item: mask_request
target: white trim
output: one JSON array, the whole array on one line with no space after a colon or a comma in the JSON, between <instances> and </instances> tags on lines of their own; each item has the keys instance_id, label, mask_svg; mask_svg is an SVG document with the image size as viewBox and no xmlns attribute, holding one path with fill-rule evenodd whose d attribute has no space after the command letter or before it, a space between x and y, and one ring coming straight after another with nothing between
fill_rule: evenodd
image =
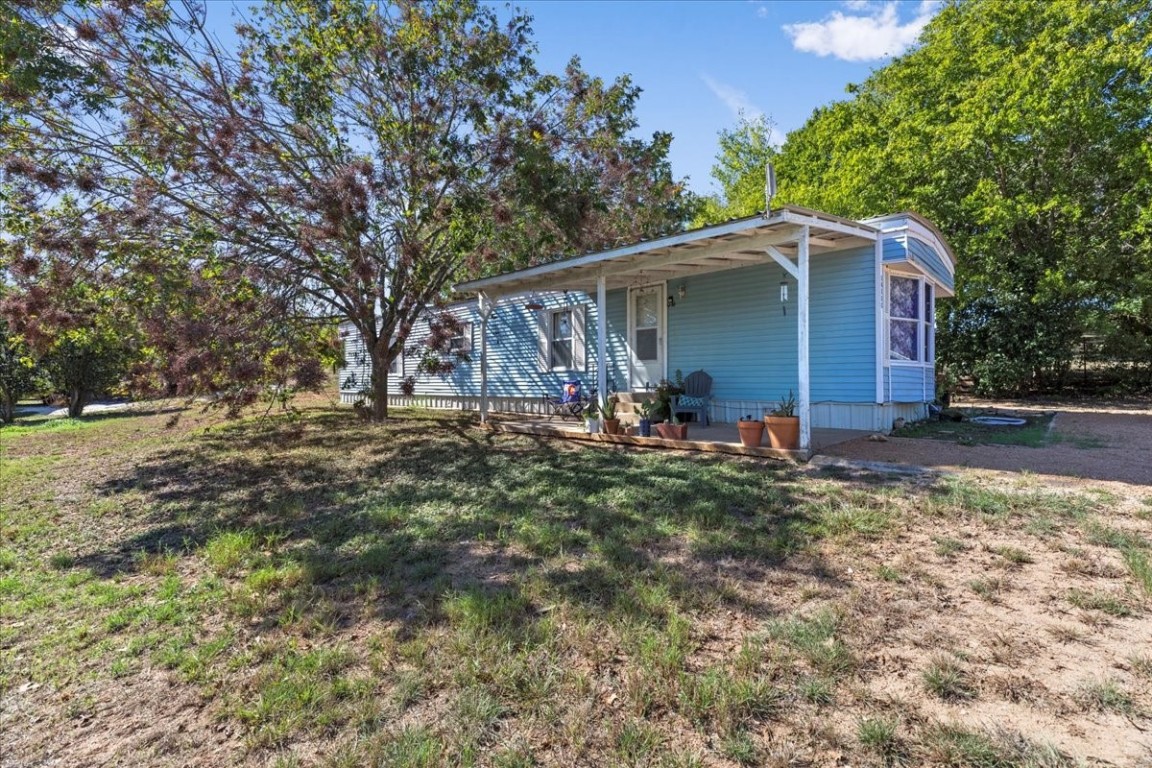
<instances>
[{"instance_id":1,"label":"white trim","mask_svg":"<svg viewBox=\"0 0 1152 768\"><path fill-rule=\"evenodd\" d=\"M607 379L607 350L606 315L606 278L601 274L597 279L596 303L597 311L597 384L601 408L607 403L608 394Z\"/></svg>"},{"instance_id":2,"label":"white trim","mask_svg":"<svg viewBox=\"0 0 1152 768\"><path fill-rule=\"evenodd\" d=\"M809 227L804 224L798 244L798 323L798 363L800 434L799 438L801 451L809 451L811 444L810 364L809 357L809 294L810 290L809 271Z\"/></svg>"},{"instance_id":3,"label":"white trim","mask_svg":"<svg viewBox=\"0 0 1152 768\"><path fill-rule=\"evenodd\" d=\"M480 420L482 424L487 422L489 405L488 392L488 351L487 336L489 320L495 308L494 302L482 291L477 298L478 312L481 319L480 326L480 388L481 392L480 399Z\"/></svg>"},{"instance_id":4,"label":"white trim","mask_svg":"<svg viewBox=\"0 0 1152 768\"><path fill-rule=\"evenodd\" d=\"M884 346L884 329L885 325L883 299L884 272L883 261L883 238L877 238L874 249L874 302L875 338L875 398L877 403L883 403L884 390L883 388L885 351Z\"/></svg>"},{"instance_id":5,"label":"white trim","mask_svg":"<svg viewBox=\"0 0 1152 768\"><path fill-rule=\"evenodd\" d=\"M799 281L799 270L796 264L792 262L789 258L773 246L769 245L765 249L775 262L779 265L795 280Z\"/></svg>"}]
</instances>

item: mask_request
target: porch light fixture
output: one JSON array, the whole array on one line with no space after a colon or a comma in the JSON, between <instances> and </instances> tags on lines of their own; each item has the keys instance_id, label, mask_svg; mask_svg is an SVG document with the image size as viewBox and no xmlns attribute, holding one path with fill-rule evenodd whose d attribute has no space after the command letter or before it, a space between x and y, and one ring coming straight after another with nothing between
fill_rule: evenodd
<instances>
[{"instance_id":1,"label":"porch light fixture","mask_svg":"<svg viewBox=\"0 0 1152 768\"><path fill-rule=\"evenodd\" d=\"M679 287L678 292L679 297L682 301L686 296L686 284L682 283Z\"/></svg>"},{"instance_id":2,"label":"porch light fixture","mask_svg":"<svg viewBox=\"0 0 1152 768\"><path fill-rule=\"evenodd\" d=\"M785 316L787 313L787 306L789 289L788 288L788 283L786 279L782 279L780 282L780 301L782 305L782 311Z\"/></svg>"}]
</instances>

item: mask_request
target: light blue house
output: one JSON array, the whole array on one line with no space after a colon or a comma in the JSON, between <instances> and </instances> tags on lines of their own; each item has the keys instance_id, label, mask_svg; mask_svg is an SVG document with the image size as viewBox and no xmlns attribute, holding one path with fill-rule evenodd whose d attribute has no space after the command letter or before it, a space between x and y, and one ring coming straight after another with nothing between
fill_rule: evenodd
<instances>
[{"instance_id":1,"label":"light blue house","mask_svg":"<svg viewBox=\"0 0 1152 768\"><path fill-rule=\"evenodd\" d=\"M889 431L895 418L923 419L934 396L934 301L953 295L955 258L941 234L921 216L905 213L854 221L789 205L758 216L455 285L463 300L448 308L467 324L457 346L469 350L471 359L446 376L418 376L415 389L421 404L446 408L525 413L539 412L541 393L559 393L561 381L577 377L600 391L642 391L675 374L704 369L714 378L710 419L728 423L747 413L759 416L792 390L801 420L801 449L808 450L812 427ZM343 397L350 401L367 380L366 357L357 337L347 336L348 367L340 372ZM394 375L414 375L415 360L397 360ZM411 403L393 386L395 405Z\"/></svg>"}]
</instances>

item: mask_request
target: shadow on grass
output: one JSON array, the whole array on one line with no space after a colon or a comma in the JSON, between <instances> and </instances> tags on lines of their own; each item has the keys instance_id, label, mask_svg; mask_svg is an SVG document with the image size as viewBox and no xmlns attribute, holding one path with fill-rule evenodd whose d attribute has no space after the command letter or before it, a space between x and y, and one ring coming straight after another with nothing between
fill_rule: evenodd
<instances>
[{"instance_id":1,"label":"shadow on grass","mask_svg":"<svg viewBox=\"0 0 1152 768\"><path fill-rule=\"evenodd\" d=\"M127 474L107 479L100 492L110 498L129 490L145 494L153 507L142 531L76 560L103 578L134 571L144 554L206 552L221 535L250 532L262 543L240 556L248 570L296 565L305 573L303 586L338 608L344 624L368 610L380 618L408 623L435 621L444 594L470 590L507 589L529 571L547 586L548 596L581 606L585 611L646 618L662 610L657 594L688 610L718 599L736 603L754 615L774 615L771 599L728 588L730 578L753 583L773 570L793 570L838 585L813 546L811 483L800 478L795 468L766 461L570 444L557 440L498 434L475 428L468 418L415 412L378 427L361 422L346 410L326 410L295 420L274 419L215 428L153 456ZM263 619L272 623L283 604L267 606Z\"/></svg>"}]
</instances>

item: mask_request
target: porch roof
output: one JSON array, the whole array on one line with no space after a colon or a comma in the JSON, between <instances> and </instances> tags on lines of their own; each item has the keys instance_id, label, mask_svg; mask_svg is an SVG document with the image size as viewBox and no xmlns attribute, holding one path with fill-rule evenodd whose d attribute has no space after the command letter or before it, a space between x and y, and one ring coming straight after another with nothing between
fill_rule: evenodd
<instances>
[{"instance_id":1,"label":"porch roof","mask_svg":"<svg viewBox=\"0 0 1152 768\"><path fill-rule=\"evenodd\" d=\"M817 258L819 253L869 245L880 237L880 230L871 225L795 206L784 206L770 212L614 249L575 257L482 279L456 284L454 291L465 294L483 293L492 297L535 290L594 290L599 276L604 276L607 289L626 287L640 282L655 282L773 261L769 246L788 257L796 254L803 227L809 227L808 249Z\"/></svg>"}]
</instances>

